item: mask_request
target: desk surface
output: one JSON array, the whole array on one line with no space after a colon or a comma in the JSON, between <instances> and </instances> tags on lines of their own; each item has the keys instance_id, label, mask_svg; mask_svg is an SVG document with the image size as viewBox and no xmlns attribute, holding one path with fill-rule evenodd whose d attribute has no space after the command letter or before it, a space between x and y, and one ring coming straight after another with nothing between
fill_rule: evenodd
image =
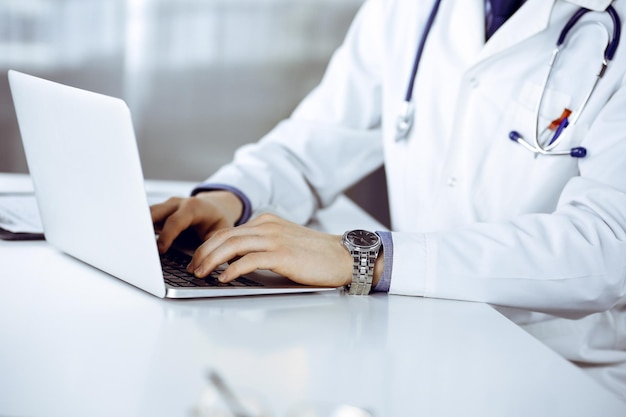
<instances>
[{"instance_id":1,"label":"desk surface","mask_svg":"<svg viewBox=\"0 0 626 417\"><path fill-rule=\"evenodd\" d=\"M294 412L311 405L325 412L333 405L348 404L367 408L376 417L409 416L626 416L626 406L572 365L558 356L485 304L384 295L351 297L338 292L296 295L245 297L204 300L161 300L60 253L43 242L0 242L0 412L4 416L189 416L198 402L210 402L209 369L217 370L244 400L254 401L276 416L303 416ZM13 177L0 174L0 190L10 188ZM341 214L327 213L331 229L339 226Z\"/></svg>"}]
</instances>

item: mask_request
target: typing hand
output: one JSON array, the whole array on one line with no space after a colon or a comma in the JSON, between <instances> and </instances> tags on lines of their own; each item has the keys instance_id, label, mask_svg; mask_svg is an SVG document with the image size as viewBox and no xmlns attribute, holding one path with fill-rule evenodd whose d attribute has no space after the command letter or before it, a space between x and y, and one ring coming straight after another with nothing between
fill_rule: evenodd
<instances>
[{"instance_id":1,"label":"typing hand","mask_svg":"<svg viewBox=\"0 0 626 417\"><path fill-rule=\"evenodd\" d=\"M352 258L341 241L341 236L326 234L290 222L271 214L262 214L257 218L241 226L217 230L196 251L187 270L199 277L204 277L218 266L230 261L229 265L219 277L220 281L227 282L258 269L270 270L301 284L336 287L346 285L351 281L352 269Z\"/></svg>"},{"instance_id":2,"label":"typing hand","mask_svg":"<svg viewBox=\"0 0 626 417\"><path fill-rule=\"evenodd\" d=\"M194 197L182 198L174 197L163 203L151 206L151 214L155 229L160 231L157 241L159 252L164 253L169 249L175 239L187 230L193 231L201 241L208 239L215 231L233 226L241 215L243 208L242 204L237 196L227 191L213 191L200 193Z\"/></svg>"}]
</instances>

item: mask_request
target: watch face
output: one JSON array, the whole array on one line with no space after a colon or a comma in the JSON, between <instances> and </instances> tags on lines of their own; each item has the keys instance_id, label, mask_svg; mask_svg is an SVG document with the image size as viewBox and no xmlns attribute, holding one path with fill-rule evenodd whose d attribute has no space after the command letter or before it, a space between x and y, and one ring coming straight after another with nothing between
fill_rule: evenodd
<instances>
[{"instance_id":1,"label":"watch face","mask_svg":"<svg viewBox=\"0 0 626 417\"><path fill-rule=\"evenodd\" d=\"M379 238L377 234L368 231L362 230L353 230L348 233L346 237L349 242L354 245L360 247L369 247L377 245L379 242Z\"/></svg>"}]
</instances>

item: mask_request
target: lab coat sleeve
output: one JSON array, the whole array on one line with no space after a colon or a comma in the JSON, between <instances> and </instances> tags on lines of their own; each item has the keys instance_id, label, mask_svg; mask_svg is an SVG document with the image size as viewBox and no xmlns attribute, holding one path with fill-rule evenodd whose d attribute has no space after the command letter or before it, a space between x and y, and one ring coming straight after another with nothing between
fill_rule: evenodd
<instances>
[{"instance_id":1,"label":"lab coat sleeve","mask_svg":"<svg viewBox=\"0 0 626 417\"><path fill-rule=\"evenodd\" d=\"M626 121L623 116L626 105L626 87L623 80L622 85L601 111L591 126L582 144L588 148L590 154L579 162L580 175L571 179L562 190L556 210L552 213L522 215L507 222L495 223L477 223L461 229L429 233L393 233L394 259L390 293L476 301L546 313L567 318L575 318L617 307L626 308Z\"/></svg>"},{"instance_id":2,"label":"lab coat sleeve","mask_svg":"<svg viewBox=\"0 0 626 417\"><path fill-rule=\"evenodd\" d=\"M377 57L381 46L379 34L382 2L375 0L366 2L357 14L342 45L335 53L319 86L306 97L289 119L282 122L257 143L242 147L237 151L233 162L218 170L207 182L229 184L241 190L249 199L255 212L268 211L299 223L307 222L317 208L328 206L341 192L383 164L383 155L380 131L381 107L381 89Z\"/></svg>"}]
</instances>

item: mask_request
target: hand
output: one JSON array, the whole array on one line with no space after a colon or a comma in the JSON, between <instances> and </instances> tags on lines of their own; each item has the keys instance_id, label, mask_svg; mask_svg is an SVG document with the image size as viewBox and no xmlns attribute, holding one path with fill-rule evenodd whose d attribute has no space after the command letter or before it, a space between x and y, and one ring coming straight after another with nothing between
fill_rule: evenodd
<instances>
[{"instance_id":1,"label":"hand","mask_svg":"<svg viewBox=\"0 0 626 417\"><path fill-rule=\"evenodd\" d=\"M201 241L208 239L215 231L233 226L240 217L243 210L243 204L237 196L227 191L212 191L200 193L193 197L185 198L171 198L164 203L151 206L151 216L156 229L160 229L157 245L160 253L164 253L169 249L175 239L184 231L191 228Z\"/></svg>"},{"instance_id":2,"label":"hand","mask_svg":"<svg viewBox=\"0 0 626 417\"><path fill-rule=\"evenodd\" d=\"M223 282L228 282L240 276L260 269L269 270L287 277L296 282L309 285L339 287L350 283L352 274L352 258L342 242L341 236L326 234L290 222L271 214L263 214L249 223L236 227L217 230L204 244L197 249L187 270L199 277L204 277L221 264L231 261L219 278Z\"/></svg>"}]
</instances>

